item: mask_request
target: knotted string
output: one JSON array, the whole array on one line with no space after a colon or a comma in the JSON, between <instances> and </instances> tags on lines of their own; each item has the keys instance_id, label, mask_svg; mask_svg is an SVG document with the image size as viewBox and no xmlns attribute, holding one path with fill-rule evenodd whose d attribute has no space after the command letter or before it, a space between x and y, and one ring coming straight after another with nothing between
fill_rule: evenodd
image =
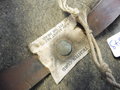
<instances>
[{"instance_id":1,"label":"knotted string","mask_svg":"<svg viewBox=\"0 0 120 90\"><path fill-rule=\"evenodd\" d=\"M109 64L107 64L103 61L100 49L92 33L92 30L90 30L87 20L87 18L88 12L86 11L90 10L89 7L82 3L81 5L83 6L82 10L80 11L76 8L72 8L67 5L66 2L68 0L58 0L59 5L62 10L69 13L74 16L76 17L76 21L81 24L84 28L86 35L88 39L92 55L93 59L94 62L97 67L102 74L109 83L116 87L120 89L120 84L116 82L116 81L113 75L112 76L112 72L108 65Z\"/></svg>"}]
</instances>

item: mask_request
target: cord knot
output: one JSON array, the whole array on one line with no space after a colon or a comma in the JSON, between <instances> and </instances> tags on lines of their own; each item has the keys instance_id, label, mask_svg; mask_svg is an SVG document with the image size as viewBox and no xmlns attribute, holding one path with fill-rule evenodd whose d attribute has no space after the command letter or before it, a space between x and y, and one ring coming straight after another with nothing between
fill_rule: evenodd
<instances>
[{"instance_id":1,"label":"cord knot","mask_svg":"<svg viewBox=\"0 0 120 90\"><path fill-rule=\"evenodd\" d=\"M100 67L101 73L105 74L106 76L106 73L112 73L111 69L109 68L108 64L104 63L102 63Z\"/></svg>"}]
</instances>

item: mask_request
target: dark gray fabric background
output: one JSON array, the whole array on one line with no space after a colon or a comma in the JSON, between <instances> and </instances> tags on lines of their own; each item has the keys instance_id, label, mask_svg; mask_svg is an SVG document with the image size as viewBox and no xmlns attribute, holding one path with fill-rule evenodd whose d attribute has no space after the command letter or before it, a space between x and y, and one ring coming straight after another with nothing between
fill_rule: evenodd
<instances>
[{"instance_id":1,"label":"dark gray fabric background","mask_svg":"<svg viewBox=\"0 0 120 90\"><path fill-rule=\"evenodd\" d=\"M12 66L12 65L19 64L21 61L26 59L27 57L32 56L28 48L28 44L33 41L53 27L62 20L66 17L66 14L62 12L57 3L56 0L0 0L0 70L4 70ZM100 74L96 68L92 60L91 54L89 54L72 69L69 73L62 81L59 85L56 85L51 75L49 76L44 80L36 85L33 89L34 90L117 90L110 85L103 81ZM103 58L110 66L116 79L120 82L120 58L114 58L107 44L106 39L120 31L120 17L118 17L114 23L101 34L96 38L99 45L100 46L103 57ZM91 8L96 4L98 0L68 0L69 5L73 7L78 7L80 10L80 3L82 2L89 6Z\"/></svg>"}]
</instances>

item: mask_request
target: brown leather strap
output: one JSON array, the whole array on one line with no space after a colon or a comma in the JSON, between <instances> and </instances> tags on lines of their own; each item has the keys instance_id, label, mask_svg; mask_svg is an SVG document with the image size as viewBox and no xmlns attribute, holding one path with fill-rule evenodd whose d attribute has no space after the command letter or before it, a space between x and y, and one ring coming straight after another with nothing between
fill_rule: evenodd
<instances>
[{"instance_id":1,"label":"brown leather strap","mask_svg":"<svg viewBox=\"0 0 120 90\"><path fill-rule=\"evenodd\" d=\"M28 90L32 87L37 83L40 81L50 73L48 69L42 66L38 60L37 57L32 57L27 60L21 62L23 63L14 66L5 71L0 73L0 90Z\"/></svg>"},{"instance_id":2,"label":"brown leather strap","mask_svg":"<svg viewBox=\"0 0 120 90\"><path fill-rule=\"evenodd\" d=\"M88 16L88 22L90 27L93 31L93 35L96 36L99 34L113 22L120 14L120 0L101 0L94 8Z\"/></svg>"}]
</instances>

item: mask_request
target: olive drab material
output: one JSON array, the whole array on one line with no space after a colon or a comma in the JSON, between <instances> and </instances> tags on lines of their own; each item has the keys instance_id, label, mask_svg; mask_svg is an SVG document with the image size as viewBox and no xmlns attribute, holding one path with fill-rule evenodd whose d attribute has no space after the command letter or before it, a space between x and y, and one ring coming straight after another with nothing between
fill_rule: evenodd
<instances>
[{"instance_id":1,"label":"olive drab material","mask_svg":"<svg viewBox=\"0 0 120 90\"><path fill-rule=\"evenodd\" d=\"M41 82L43 78L44 78L49 74L50 74L49 70L46 68L41 66L40 62L37 57L32 57L28 58L28 60L22 60L22 63L16 65L10 68L3 72L0 72L0 89L3 90L29 90L31 88L41 80ZM90 26L90 27L93 31L94 36L96 36L111 24L117 17L118 16L120 15L120 9L116 9L116 5L118 7L120 6L119 0L102 0L102 2L99 2L89 14L88 17L88 22ZM97 23L95 22L94 24L94 21L96 21L96 17L100 18L99 19L98 21L97 19ZM106 17L107 19L105 21L103 17ZM110 14L111 18L107 18ZM33 65L37 66L37 68L32 66L35 66ZM106 26L106 23L110 23L108 24ZM116 14L112 13L115 12L116 12ZM99 24L101 24L100 28L99 25ZM111 9L108 8L112 8L112 12ZM33 72L32 74L29 72ZM112 1L113 3L110 2ZM104 13L103 15L102 13L103 13ZM101 17L101 13L102 15ZM107 13L108 12L110 13Z\"/></svg>"}]
</instances>

